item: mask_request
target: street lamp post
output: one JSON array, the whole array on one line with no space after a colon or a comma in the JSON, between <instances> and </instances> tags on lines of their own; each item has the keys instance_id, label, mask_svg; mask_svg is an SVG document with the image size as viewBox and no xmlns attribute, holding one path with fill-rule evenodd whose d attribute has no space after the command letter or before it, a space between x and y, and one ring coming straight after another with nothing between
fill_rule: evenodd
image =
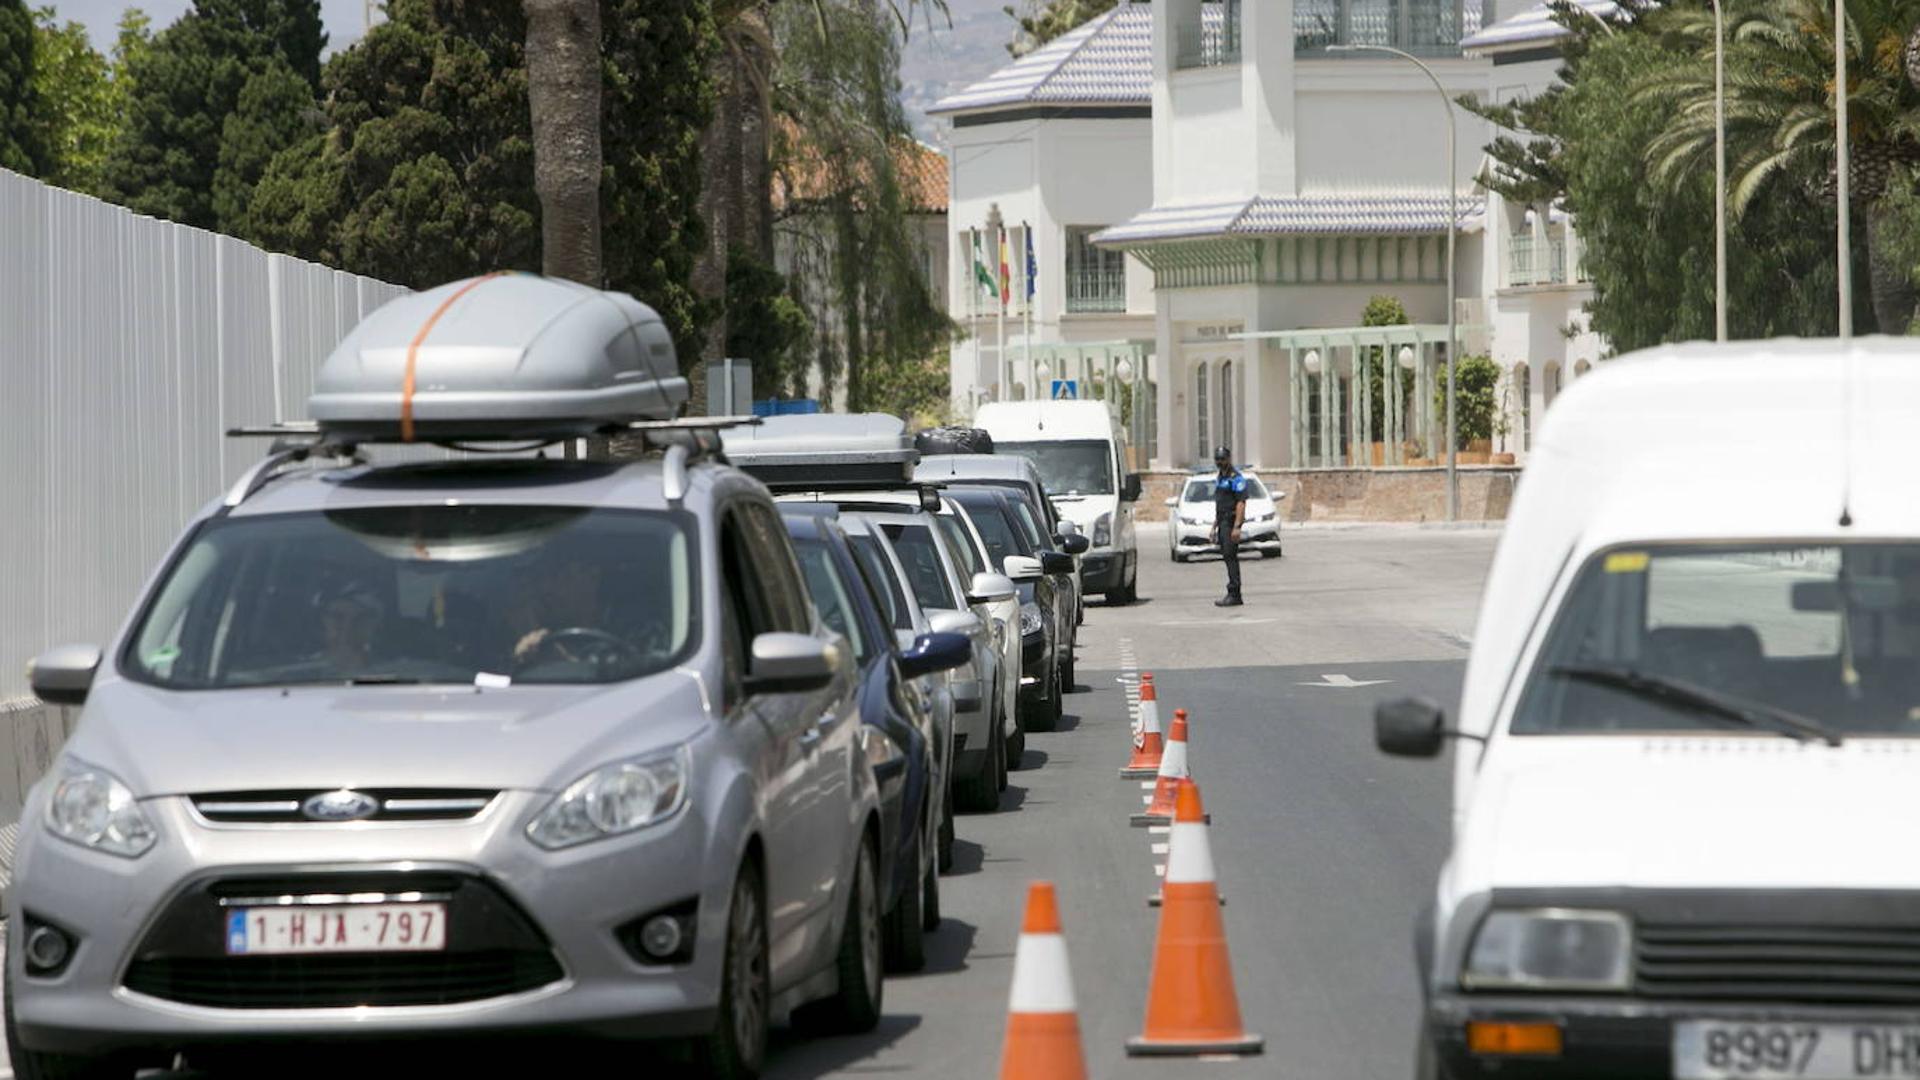
<instances>
[{"instance_id":1,"label":"street lamp post","mask_svg":"<svg viewBox=\"0 0 1920 1080\"><path fill-rule=\"evenodd\" d=\"M1446 120L1447 143L1446 188L1448 194L1447 249L1447 335L1445 435L1447 451L1447 521L1456 521L1458 509L1456 411L1457 310L1456 293L1456 238L1459 218L1457 203L1457 143L1454 105L1434 71L1420 59L1400 49L1381 45L1345 44L1328 46L1328 52L1379 52L1393 55L1415 64L1432 83L1442 102Z\"/></svg>"},{"instance_id":2,"label":"street lamp post","mask_svg":"<svg viewBox=\"0 0 1920 1080\"><path fill-rule=\"evenodd\" d=\"M1846 34L1845 0L1835 0L1834 9L1836 129L1837 223L1838 333L1842 340L1852 337L1852 319L1850 241L1850 172L1849 129L1847 113Z\"/></svg>"},{"instance_id":3,"label":"street lamp post","mask_svg":"<svg viewBox=\"0 0 1920 1080\"><path fill-rule=\"evenodd\" d=\"M1715 217L1716 265L1716 341L1724 343L1727 339L1726 230L1725 123L1724 107L1723 0L1713 0L1715 28Z\"/></svg>"}]
</instances>

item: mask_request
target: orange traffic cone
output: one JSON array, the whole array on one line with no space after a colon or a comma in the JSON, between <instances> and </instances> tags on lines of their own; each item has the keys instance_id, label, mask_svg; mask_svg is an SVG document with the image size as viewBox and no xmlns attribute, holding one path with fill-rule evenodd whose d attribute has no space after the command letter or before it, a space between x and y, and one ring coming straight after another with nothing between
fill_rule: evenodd
<instances>
[{"instance_id":1,"label":"orange traffic cone","mask_svg":"<svg viewBox=\"0 0 1920 1080\"><path fill-rule=\"evenodd\" d=\"M1154 792L1145 812L1129 816L1130 824L1139 827L1170 824L1175 808L1175 800L1179 781L1189 777L1187 749L1188 723L1186 710L1176 708L1167 743L1164 748Z\"/></svg>"},{"instance_id":2,"label":"orange traffic cone","mask_svg":"<svg viewBox=\"0 0 1920 1080\"><path fill-rule=\"evenodd\" d=\"M1163 756L1163 746L1155 686L1152 673L1142 673L1139 708L1140 727L1133 737L1133 754L1128 763L1118 771L1121 778L1140 779L1156 776Z\"/></svg>"},{"instance_id":3,"label":"orange traffic cone","mask_svg":"<svg viewBox=\"0 0 1920 1080\"><path fill-rule=\"evenodd\" d=\"M1008 1020L1000 1075L1002 1080L1083 1080L1087 1078L1066 945L1062 932L1054 886L1048 882L1033 882L1030 886L1023 927L1016 950Z\"/></svg>"},{"instance_id":4,"label":"orange traffic cone","mask_svg":"<svg viewBox=\"0 0 1920 1080\"><path fill-rule=\"evenodd\" d=\"M1209 1054L1261 1054L1265 1039L1243 1029L1222 920L1204 811L1197 785L1187 778L1179 783L1159 927L1143 1033L1126 1041L1130 1056L1179 1056Z\"/></svg>"}]
</instances>

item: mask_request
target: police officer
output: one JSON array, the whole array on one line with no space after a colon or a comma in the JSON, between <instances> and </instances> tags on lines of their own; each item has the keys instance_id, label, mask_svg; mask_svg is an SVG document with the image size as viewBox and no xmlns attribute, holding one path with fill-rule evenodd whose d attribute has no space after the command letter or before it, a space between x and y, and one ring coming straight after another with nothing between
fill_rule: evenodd
<instances>
[{"instance_id":1,"label":"police officer","mask_svg":"<svg viewBox=\"0 0 1920 1080\"><path fill-rule=\"evenodd\" d=\"M1227 571L1227 594L1214 604L1219 607L1239 606L1243 603L1238 548L1246 510L1248 486L1245 476L1232 464L1230 447L1220 446L1214 450L1214 461L1218 471L1215 481L1215 540L1221 551Z\"/></svg>"}]
</instances>

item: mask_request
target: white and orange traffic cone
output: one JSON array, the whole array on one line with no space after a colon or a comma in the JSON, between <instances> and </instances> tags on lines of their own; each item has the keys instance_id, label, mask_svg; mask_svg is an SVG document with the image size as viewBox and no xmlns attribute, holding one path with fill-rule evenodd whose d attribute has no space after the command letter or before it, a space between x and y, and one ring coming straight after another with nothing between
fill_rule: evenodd
<instances>
[{"instance_id":1,"label":"white and orange traffic cone","mask_svg":"<svg viewBox=\"0 0 1920 1080\"><path fill-rule=\"evenodd\" d=\"M1139 729L1133 733L1133 750L1131 759L1118 771L1121 778L1142 779L1156 776L1163 756L1163 742L1157 702L1157 694L1152 673L1142 673L1141 680L1139 711Z\"/></svg>"},{"instance_id":2,"label":"white and orange traffic cone","mask_svg":"<svg viewBox=\"0 0 1920 1080\"><path fill-rule=\"evenodd\" d=\"M1143 1031L1125 1044L1129 1056L1180 1056L1220 1054L1258 1054L1264 1050L1264 1038L1245 1031L1241 1019L1222 919L1204 810L1197 785L1187 778L1179 783L1155 953Z\"/></svg>"},{"instance_id":3,"label":"white and orange traffic cone","mask_svg":"<svg viewBox=\"0 0 1920 1080\"><path fill-rule=\"evenodd\" d=\"M1130 824L1136 827L1168 825L1172 819L1179 780L1189 778L1188 757L1188 721L1186 709L1176 709L1161 761L1153 794L1144 813L1130 815Z\"/></svg>"},{"instance_id":4,"label":"white and orange traffic cone","mask_svg":"<svg viewBox=\"0 0 1920 1080\"><path fill-rule=\"evenodd\" d=\"M1087 1077L1065 938L1062 933L1055 888L1050 882L1034 882L1030 885L1022 931L1017 944L1000 1080L1083 1080Z\"/></svg>"}]
</instances>

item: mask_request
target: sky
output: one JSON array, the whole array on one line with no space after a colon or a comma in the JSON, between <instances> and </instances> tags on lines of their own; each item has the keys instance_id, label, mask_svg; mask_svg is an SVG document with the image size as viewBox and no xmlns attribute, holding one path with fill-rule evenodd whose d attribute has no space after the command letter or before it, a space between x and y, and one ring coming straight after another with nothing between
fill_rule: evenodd
<instances>
[{"instance_id":1,"label":"sky","mask_svg":"<svg viewBox=\"0 0 1920 1080\"><path fill-rule=\"evenodd\" d=\"M126 8L136 6L147 12L156 30L172 23L190 7L189 0L55 0L53 4L61 21L77 21L87 25L94 47L104 53L111 49L120 17ZM329 49L345 48L363 34L365 16L362 0L321 0L322 17L330 36ZM29 0L29 7L45 6L38 0Z\"/></svg>"},{"instance_id":2,"label":"sky","mask_svg":"<svg viewBox=\"0 0 1920 1080\"><path fill-rule=\"evenodd\" d=\"M949 92L985 76L1010 59L1003 48L1014 26L1001 10L1010 0L948 0L953 27L938 19L932 29L918 24L902 52L903 102L918 133L929 142L939 143L941 125L925 118L924 109ZM104 53L110 50L127 0L54 0L61 20L77 20L88 27L94 46ZM366 13L362 0L321 0L322 16L329 35L329 50L347 48L364 33ZM170 24L189 8L191 0L139 0L138 5L151 16L155 30Z\"/></svg>"}]
</instances>

